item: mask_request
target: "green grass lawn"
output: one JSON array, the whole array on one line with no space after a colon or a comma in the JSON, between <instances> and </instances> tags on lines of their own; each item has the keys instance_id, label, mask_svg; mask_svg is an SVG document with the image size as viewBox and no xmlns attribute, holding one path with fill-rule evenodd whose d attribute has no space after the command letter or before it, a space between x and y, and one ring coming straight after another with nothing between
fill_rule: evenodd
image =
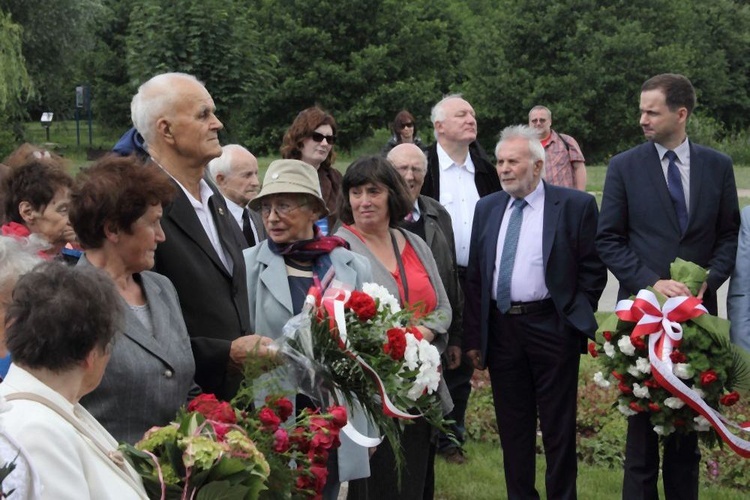
<instances>
[{"instance_id":1,"label":"green grass lawn","mask_svg":"<svg viewBox=\"0 0 750 500\"><path fill-rule=\"evenodd\" d=\"M466 447L468 462L463 465L450 464L438 457L435 464L436 490L435 499L440 500L499 500L507 498L503 473L503 456L497 443L469 441ZM578 497L583 500L613 500L621 498L622 470L596 467L579 464L579 470L577 483ZM700 499L723 500L740 500L748 496L738 491L711 485L701 484ZM544 457L538 454L536 470L536 487L542 498L546 498L544 491ZM660 486L660 494L663 499L663 492Z\"/></svg>"}]
</instances>

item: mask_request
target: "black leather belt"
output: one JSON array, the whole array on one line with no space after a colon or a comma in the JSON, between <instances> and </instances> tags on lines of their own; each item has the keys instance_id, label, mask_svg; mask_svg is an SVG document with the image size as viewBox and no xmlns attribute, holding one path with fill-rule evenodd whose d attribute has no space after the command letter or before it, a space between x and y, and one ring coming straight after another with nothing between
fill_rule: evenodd
<instances>
[{"instance_id":1,"label":"black leather belt","mask_svg":"<svg viewBox=\"0 0 750 500\"><path fill-rule=\"evenodd\" d=\"M551 298L543 299L543 300L527 302L512 302L509 310L504 314L513 315L525 315L550 310L554 308L554 304ZM496 308L496 302L492 300L492 307Z\"/></svg>"}]
</instances>

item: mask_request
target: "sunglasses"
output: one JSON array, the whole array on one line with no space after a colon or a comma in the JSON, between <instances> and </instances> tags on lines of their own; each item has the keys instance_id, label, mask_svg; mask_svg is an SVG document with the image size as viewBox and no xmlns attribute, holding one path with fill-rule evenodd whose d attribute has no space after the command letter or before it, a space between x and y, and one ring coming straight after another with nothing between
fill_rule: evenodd
<instances>
[{"instance_id":1,"label":"sunglasses","mask_svg":"<svg viewBox=\"0 0 750 500\"><path fill-rule=\"evenodd\" d=\"M310 138L314 141L319 143L323 141L324 139L326 140L328 144L332 145L334 144L336 140L336 136L334 135L325 135L317 132L313 132L310 134Z\"/></svg>"},{"instance_id":2,"label":"sunglasses","mask_svg":"<svg viewBox=\"0 0 750 500\"><path fill-rule=\"evenodd\" d=\"M414 127L414 123L413 122L409 122L407 123L402 123L401 126L402 130L404 128L410 128Z\"/></svg>"}]
</instances>

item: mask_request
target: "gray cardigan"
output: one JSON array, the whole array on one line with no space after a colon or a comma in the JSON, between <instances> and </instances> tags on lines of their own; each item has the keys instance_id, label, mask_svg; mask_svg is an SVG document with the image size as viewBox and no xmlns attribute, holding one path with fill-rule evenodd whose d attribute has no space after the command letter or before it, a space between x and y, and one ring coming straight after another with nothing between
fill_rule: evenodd
<instances>
[{"instance_id":1,"label":"gray cardigan","mask_svg":"<svg viewBox=\"0 0 750 500\"><path fill-rule=\"evenodd\" d=\"M413 248L426 270L437 297L437 305L433 315L419 323L433 331L435 338L432 343L442 353L446 349L448 341L447 331L451 323L452 315L452 310L431 250L421 238L413 233L402 229L391 229L391 231L401 231ZM352 251L368 258L371 263L373 282L385 287L395 297L399 297L398 285L391 273L372 253L362 240L343 225L335 234L349 243ZM442 377L438 391L444 412L448 413L454 405Z\"/></svg>"}]
</instances>

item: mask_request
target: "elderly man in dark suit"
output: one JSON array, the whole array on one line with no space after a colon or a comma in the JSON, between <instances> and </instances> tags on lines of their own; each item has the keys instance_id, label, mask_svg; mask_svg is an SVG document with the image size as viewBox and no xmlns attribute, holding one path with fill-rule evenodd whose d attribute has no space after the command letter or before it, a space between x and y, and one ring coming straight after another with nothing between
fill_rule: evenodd
<instances>
[{"instance_id":1,"label":"elderly man in dark suit","mask_svg":"<svg viewBox=\"0 0 750 500\"><path fill-rule=\"evenodd\" d=\"M686 134L687 121L696 103L694 87L685 76L663 73L648 80L642 86L640 100L640 124L648 141L612 158L606 175L596 246L601 258L620 282L619 299L625 298L649 286L667 297L691 295L687 286L670 278L670 264L678 257L710 269L710 273L698 294L711 314L717 313L716 291L732 272L736 252L739 223L738 201L731 159L725 155L689 141ZM659 443L646 412L629 418L623 493L624 499L649 499L658 497ZM663 470L664 490L667 498L691 499L698 498L699 455L696 433L686 436L669 436L665 441Z\"/></svg>"},{"instance_id":2,"label":"elderly man in dark suit","mask_svg":"<svg viewBox=\"0 0 750 500\"><path fill-rule=\"evenodd\" d=\"M536 132L525 125L505 128L496 147L497 171L504 191L480 199L475 211L466 281L464 319L464 347L477 368L489 367L496 414L503 454L508 498L540 498L535 486L535 452L537 417L540 423L547 464L546 491L548 498L563 499L576 498L576 404L579 357L587 337L593 338L597 325L594 314L600 296L606 283L606 270L593 248L598 212L593 195L541 182L545 153Z\"/></svg>"},{"instance_id":3,"label":"elderly man in dark suit","mask_svg":"<svg viewBox=\"0 0 750 500\"><path fill-rule=\"evenodd\" d=\"M176 288L193 349L196 365L195 379L202 389L225 399L233 397L241 380L240 368L249 352L264 355L271 340L248 332L249 310L245 278L245 268L241 250L247 246L242 235L217 188L204 178L207 162L223 153L217 136L222 124L215 115L214 102L204 85L189 74L169 73L155 76L140 87L131 104L132 121L145 140L151 160L166 171L179 189L174 203L164 207L162 226L167 240L156 249L154 271L167 276Z\"/></svg>"}]
</instances>

